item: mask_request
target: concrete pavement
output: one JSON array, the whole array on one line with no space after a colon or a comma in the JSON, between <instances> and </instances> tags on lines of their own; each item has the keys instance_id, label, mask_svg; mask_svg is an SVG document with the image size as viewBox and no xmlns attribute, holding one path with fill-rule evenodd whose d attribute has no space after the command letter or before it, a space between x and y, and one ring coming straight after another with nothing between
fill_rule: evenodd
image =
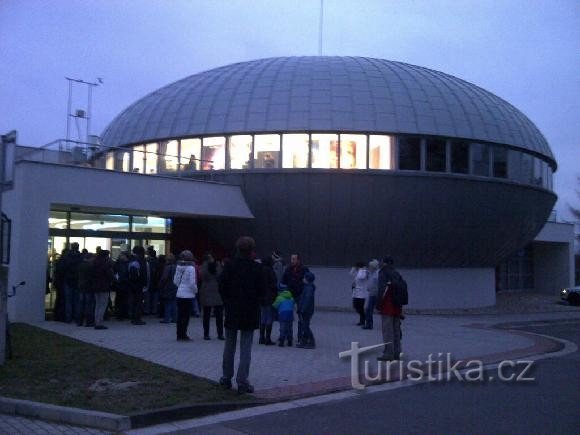
<instances>
[{"instance_id":1,"label":"concrete pavement","mask_svg":"<svg viewBox=\"0 0 580 435\"><path fill-rule=\"evenodd\" d=\"M350 388L350 361L338 357L339 353L351 348L351 342L356 341L362 347L381 343L379 316L375 316L375 329L368 331L356 326L357 316L352 312L318 311L313 318L312 327L317 340L317 349L311 350L254 344L250 378L256 389L256 396L260 398L280 400L317 395ZM580 318L580 312L545 313L509 315L448 316L408 315L403 323L403 349L406 360L426 360L429 354L450 353L454 359L479 359L488 362L549 351L550 341L518 332L492 328L494 324L533 321L539 322ZM147 325L135 327L128 322L107 321L108 330L97 330L56 322L43 322L37 325L48 330L212 380L217 380L221 374L221 356L224 342L215 339L215 329L212 323L212 341L203 341L200 318L192 318L189 329L193 342L176 342L174 324L161 324L155 317L146 317ZM27 424L37 431L36 426L46 424L41 421L1 415L0 431L13 425L26 428ZM39 432L48 433L82 433L82 429L71 426L47 423ZM374 365L380 349L368 354L367 359ZM285 406L284 402L271 406ZM273 338L278 336L276 326ZM14 434L21 431L7 431Z\"/></svg>"}]
</instances>

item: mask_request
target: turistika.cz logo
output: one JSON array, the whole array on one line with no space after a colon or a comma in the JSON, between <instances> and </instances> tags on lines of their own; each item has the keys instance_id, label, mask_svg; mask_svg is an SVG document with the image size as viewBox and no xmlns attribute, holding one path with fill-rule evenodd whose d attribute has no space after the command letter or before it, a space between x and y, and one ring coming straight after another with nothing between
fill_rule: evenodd
<instances>
[{"instance_id":1,"label":"turistika.cz logo","mask_svg":"<svg viewBox=\"0 0 580 435\"><path fill-rule=\"evenodd\" d=\"M359 348L359 342L351 342L351 349L339 353L339 358L350 358L350 376L352 388L361 390L371 383L405 380L420 382L449 382L455 380L462 382L483 382L497 380L504 382L528 382L535 381L535 377L531 376L533 361L527 360L504 360L498 363L486 366L479 360L453 360L451 353L438 353L435 358L431 353L424 361L417 359L410 360L376 361L376 369L372 375L371 361L362 359L361 355L392 343L383 343ZM363 370L361 374L361 361Z\"/></svg>"}]
</instances>

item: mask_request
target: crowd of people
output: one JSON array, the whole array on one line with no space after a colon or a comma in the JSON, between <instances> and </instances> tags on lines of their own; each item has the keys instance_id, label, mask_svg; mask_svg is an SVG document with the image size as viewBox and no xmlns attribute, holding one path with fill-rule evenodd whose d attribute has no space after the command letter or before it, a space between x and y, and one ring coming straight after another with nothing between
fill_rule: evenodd
<instances>
[{"instance_id":1,"label":"crowd of people","mask_svg":"<svg viewBox=\"0 0 580 435\"><path fill-rule=\"evenodd\" d=\"M96 253L80 252L78 243L73 243L62 254L56 264L54 282L57 292L55 307L55 320L103 329L107 312L119 320L129 320L134 325L144 325L143 316L158 316L161 323L175 323L177 341L191 341L188 331L191 316L202 316L203 340L210 340L211 318L215 317L215 332L219 340L224 340L223 373L220 383L224 388L231 388L234 371L234 362L239 330L240 344L240 359L236 379L238 391L242 393L254 391L248 379L252 343L254 330L259 329L259 344L267 346L276 344L272 337L274 322L279 322L278 347L293 346L309 349L315 348L316 344L310 322L315 310L315 276L303 263L298 253L291 254L289 265L285 265L281 255L275 251L265 258L257 258L254 239L242 236L236 243L236 252L233 258L219 260L208 252L199 263L190 250L184 250L177 257L172 254L158 256L152 247L135 246L130 253L125 249L114 262L107 250L97 249ZM394 304L388 289L396 274L391 257L385 257L382 261L372 260L367 264L360 262L351 269L353 306L358 314L358 325L365 329L373 329L373 313L376 308L382 316L382 329L385 346L384 354L378 359L389 361L399 359L401 350L401 334L400 321L403 317L401 307ZM294 323L297 317L298 324L295 336Z\"/></svg>"}]
</instances>

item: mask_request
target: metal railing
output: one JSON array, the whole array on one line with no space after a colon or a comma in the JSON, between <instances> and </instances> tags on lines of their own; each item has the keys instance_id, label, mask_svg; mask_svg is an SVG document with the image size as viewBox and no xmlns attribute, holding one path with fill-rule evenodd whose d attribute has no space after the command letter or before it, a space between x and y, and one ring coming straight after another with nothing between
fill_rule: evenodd
<instances>
[{"instance_id":1,"label":"metal railing","mask_svg":"<svg viewBox=\"0 0 580 435\"><path fill-rule=\"evenodd\" d=\"M123 172L140 173L150 175L158 175L181 178L190 177L195 173L208 173L213 180L213 170L197 170L204 163L213 165L213 160L200 159L191 157L187 158L187 163L181 163L185 159L176 155L143 149L137 151L133 148L119 147L113 147L94 143L62 139L58 139L40 147L32 148L19 146L17 150L16 161L36 161L46 163L60 164ZM143 161L138 164L134 161L134 152L143 155ZM148 162L156 161L154 168L148 168ZM154 159L148 159L148 155L154 155ZM168 166L166 162L172 162L174 166ZM127 160L122 159L126 154Z\"/></svg>"}]
</instances>

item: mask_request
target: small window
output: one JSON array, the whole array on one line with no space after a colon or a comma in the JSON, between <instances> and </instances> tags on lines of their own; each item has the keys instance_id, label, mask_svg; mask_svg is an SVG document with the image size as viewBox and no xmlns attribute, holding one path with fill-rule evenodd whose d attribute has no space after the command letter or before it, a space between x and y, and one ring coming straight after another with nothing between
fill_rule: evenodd
<instances>
[{"instance_id":1,"label":"small window","mask_svg":"<svg viewBox=\"0 0 580 435\"><path fill-rule=\"evenodd\" d=\"M167 141L159 143L159 169L161 173L173 172L177 172L178 166L179 143L176 139L171 141Z\"/></svg>"},{"instance_id":2,"label":"small window","mask_svg":"<svg viewBox=\"0 0 580 435\"><path fill-rule=\"evenodd\" d=\"M486 176L490 176L490 161L489 148L487 145L474 143L475 144L471 144L472 162L472 170L474 175Z\"/></svg>"},{"instance_id":3,"label":"small window","mask_svg":"<svg viewBox=\"0 0 580 435\"><path fill-rule=\"evenodd\" d=\"M283 168L308 168L308 162L309 138L308 134L284 134L282 143L283 149Z\"/></svg>"},{"instance_id":4,"label":"small window","mask_svg":"<svg viewBox=\"0 0 580 435\"><path fill-rule=\"evenodd\" d=\"M51 210L49 214L49 218L48 220L50 229L67 229L68 227L67 217L67 213L63 211L55 211Z\"/></svg>"},{"instance_id":5,"label":"small window","mask_svg":"<svg viewBox=\"0 0 580 435\"><path fill-rule=\"evenodd\" d=\"M445 172L446 168L446 141L439 139L429 139L426 143L426 170L436 172Z\"/></svg>"},{"instance_id":6,"label":"small window","mask_svg":"<svg viewBox=\"0 0 580 435\"><path fill-rule=\"evenodd\" d=\"M311 144L312 159L311 168L338 168L338 135L332 134L312 134L311 139L312 143Z\"/></svg>"},{"instance_id":7,"label":"small window","mask_svg":"<svg viewBox=\"0 0 580 435\"><path fill-rule=\"evenodd\" d=\"M507 166L508 165L507 160L507 149L502 147L495 147L493 150L493 176L499 178L507 178L508 171Z\"/></svg>"},{"instance_id":8,"label":"small window","mask_svg":"<svg viewBox=\"0 0 580 435\"><path fill-rule=\"evenodd\" d=\"M530 155L522 152L521 169L521 182L528 184L533 184L534 172L534 167L533 169L534 162L534 158Z\"/></svg>"},{"instance_id":9,"label":"small window","mask_svg":"<svg viewBox=\"0 0 580 435\"><path fill-rule=\"evenodd\" d=\"M201 167L204 170L220 170L225 168L225 137L211 137L209 138L203 138L201 157L202 158Z\"/></svg>"},{"instance_id":10,"label":"small window","mask_svg":"<svg viewBox=\"0 0 580 435\"><path fill-rule=\"evenodd\" d=\"M469 172L469 143L461 141L452 141L451 144L451 170L453 173L468 174Z\"/></svg>"},{"instance_id":11,"label":"small window","mask_svg":"<svg viewBox=\"0 0 580 435\"><path fill-rule=\"evenodd\" d=\"M181 139L179 163L180 165L180 170L187 173L188 172L199 170L201 169L201 139Z\"/></svg>"},{"instance_id":12,"label":"small window","mask_svg":"<svg viewBox=\"0 0 580 435\"><path fill-rule=\"evenodd\" d=\"M144 158L145 154L144 152L145 148L144 145L140 145L133 148L132 168L132 172L137 173L144 173L145 165Z\"/></svg>"},{"instance_id":13,"label":"small window","mask_svg":"<svg viewBox=\"0 0 580 435\"><path fill-rule=\"evenodd\" d=\"M249 169L250 167L252 156L252 135L237 135L235 136L231 136L229 142L229 169Z\"/></svg>"},{"instance_id":14,"label":"small window","mask_svg":"<svg viewBox=\"0 0 580 435\"><path fill-rule=\"evenodd\" d=\"M158 172L157 168L158 158L157 151L158 153L158 148L157 143L151 143L146 145L145 149L146 151L146 173L150 174L154 174Z\"/></svg>"},{"instance_id":15,"label":"small window","mask_svg":"<svg viewBox=\"0 0 580 435\"><path fill-rule=\"evenodd\" d=\"M254 168L280 168L280 135L274 134L270 135L256 135L254 138Z\"/></svg>"},{"instance_id":16,"label":"small window","mask_svg":"<svg viewBox=\"0 0 580 435\"><path fill-rule=\"evenodd\" d=\"M108 152L106 155L106 162L105 166L107 170L114 170L115 168L115 156L114 152Z\"/></svg>"},{"instance_id":17,"label":"small window","mask_svg":"<svg viewBox=\"0 0 580 435\"><path fill-rule=\"evenodd\" d=\"M399 153L399 169L404 170L421 170L421 139L416 137L398 137Z\"/></svg>"},{"instance_id":18,"label":"small window","mask_svg":"<svg viewBox=\"0 0 580 435\"><path fill-rule=\"evenodd\" d=\"M345 169L366 169L367 149L367 140L365 135L358 135L340 134L340 168Z\"/></svg>"},{"instance_id":19,"label":"small window","mask_svg":"<svg viewBox=\"0 0 580 435\"><path fill-rule=\"evenodd\" d=\"M384 169L386 170L394 168L393 161L393 145L394 139L392 136L374 135L369 136L369 169Z\"/></svg>"}]
</instances>

